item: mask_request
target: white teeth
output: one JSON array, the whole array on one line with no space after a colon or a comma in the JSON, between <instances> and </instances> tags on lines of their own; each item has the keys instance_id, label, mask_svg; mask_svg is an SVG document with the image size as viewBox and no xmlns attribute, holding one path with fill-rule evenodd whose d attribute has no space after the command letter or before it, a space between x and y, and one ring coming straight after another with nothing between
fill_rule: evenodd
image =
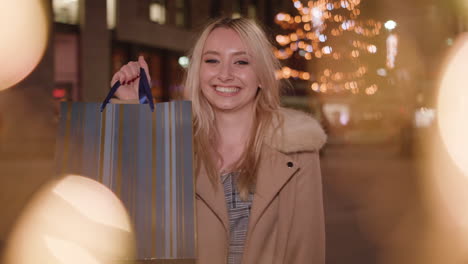
<instances>
[{"instance_id":1,"label":"white teeth","mask_svg":"<svg viewBox=\"0 0 468 264\"><path fill-rule=\"evenodd\" d=\"M239 91L239 88L233 87L221 87L217 86L215 89L217 90L215 91L226 93L235 93Z\"/></svg>"}]
</instances>

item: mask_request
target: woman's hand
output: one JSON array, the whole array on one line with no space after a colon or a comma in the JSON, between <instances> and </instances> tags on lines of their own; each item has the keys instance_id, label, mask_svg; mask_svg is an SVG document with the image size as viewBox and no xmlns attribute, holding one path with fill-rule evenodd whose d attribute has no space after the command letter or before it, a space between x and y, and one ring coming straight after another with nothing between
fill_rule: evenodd
<instances>
[{"instance_id":1,"label":"woman's hand","mask_svg":"<svg viewBox=\"0 0 468 264\"><path fill-rule=\"evenodd\" d=\"M151 88L151 78L149 74L148 66L142 55L138 57L138 61L132 61L121 67L121 69L113 75L111 82L111 87L118 81L120 81L121 85L118 89L115 94L116 97L122 100L127 100L138 99L138 92L140 76L140 67L143 68L147 76Z\"/></svg>"}]
</instances>

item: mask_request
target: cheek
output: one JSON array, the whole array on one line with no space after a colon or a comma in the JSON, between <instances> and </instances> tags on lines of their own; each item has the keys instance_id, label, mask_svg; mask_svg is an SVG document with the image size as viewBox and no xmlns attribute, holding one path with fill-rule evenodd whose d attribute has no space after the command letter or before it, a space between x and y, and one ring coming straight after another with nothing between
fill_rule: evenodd
<instances>
[{"instance_id":1,"label":"cheek","mask_svg":"<svg viewBox=\"0 0 468 264\"><path fill-rule=\"evenodd\" d=\"M202 67L200 68L199 77L199 84L200 94L205 97L207 92L210 87L210 77L207 73L206 68Z\"/></svg>"},{"instance_id":2,"label":"cheek","mask_svg":"<svg viewBox=\"0 0 468 264\"><path fill-rule=\"evenodd\" d=\"M202 83L206 82L206 69L203 67L201 67L199 72L199 76L200 84L204 84Z\"/></svg>"},{"instance_id":3,"label":"cheek","mask_svg":"<svg viewBox=\"0 0 468 264\"><path fill-rule=\"evenodd\" d=\"M201 83L202 82L208 82L213 79L216 75L216 71L208 66L202 66L200 69L199 75Z\"/></svg>"},{"instance_id":4,"label":"cheek","mask_svg":"<svg viewBox=\"0 0 468 264\"><path fill-rule=\"evenodd\" d=\"M260 83L258 78L256 74L252 72L251 72L244 74L243 78L246 84L248 84L249 87L253 87L256 88L258 87Z\"/></svg>"},{"instance_id":5,"label":"cheek","mask_svg":"<svg viewBox=\"0 0 468 264\"><path fill-rule=\"evenodd\" d=\"M211 89L212 89L209 83L210 82L205 80L200 79L200 96L205 97L203 98L208 99L210 96Z\"/></svg>"},{"instance_id":6,"label":"cheek","mask_svg":"<svg viewBox=\"0 0 468 264\"><path fill-rule=\"evenodd\" d=\"M202 96L206 97L209 87L210 86L204 85L202 84L200 87L200 91Z\"/></svg>"}]
</instances>

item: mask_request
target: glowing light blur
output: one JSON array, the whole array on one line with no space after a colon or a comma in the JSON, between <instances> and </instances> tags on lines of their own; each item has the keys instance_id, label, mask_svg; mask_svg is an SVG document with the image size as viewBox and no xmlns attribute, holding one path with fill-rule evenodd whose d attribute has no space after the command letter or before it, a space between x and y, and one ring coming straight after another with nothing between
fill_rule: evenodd
<instances>
[{"instance_id":1,"label":"glowing light blur","mask_svg":"<svg viewBox=\"0 0 468 264\"><path fill-rule=\"evenodd\" d=\"M319 37L320 42L325 42L327 39L328 38L324 35L322 33Z\"/></svg>"},{"instance_id":2,"label":"glowing light blur","mask_svg":"<svg viewBox=\"0 0 468 264\"><path fill-rule=\"evenodd\" d=\"M49 249L54 257L58 259L61 263L76 264L82 263L95 264L101 263L87 251L83 248L76 244L68 241L54 238L48 236L44 236L44 241L45 239L47 249ZM69 259L71 255L74 258Z\"/></svg>"},{"instance_id":3,"label":"glowing light blur","mask_svg":"<svg viewBox=\"0 0 468 264\"><path fill-rule=\"evenodd\" d=\"M17 0L13 1L2 1L0 12L0 35L3 39L0 43L0 61L6 63L0 72L0 91L4 90L13 86L22 80L33 71L43 56L47 43L48 29L48 20L46 14L46 10L41 1L33 0Z\"/></svg>"},{"instance_id":4,"label":"glowing light blur","mask_svg":"<svg viewBox=\"0 0 468 264\"><path fill-rule=\"evenodd\" d=\"M131 260L135 257L135 241L129 216L120 200L105 186L88 178L77 176L68 176L47 185L35 195L24 211L7 242L5 253L5 264L19 264L42 263L58 264L71 263L88 263L99 264Z\"/></svg>"},{"instance_id":5,"label":"glowing light blur","mask_svg":"<svg viewBox=\"0 0 468 264\"><path fill-rule=\"evenodd\" d=\"M438 99L439 127L442 138L449 154L460 169L464 172L465 176L468 176L468 155L466 155L466 150L468 146L468 124L467 120L468 112L468 92L466 89L466 84L468 80L466 73L466 61L468 61L468 35L464 35L457 43L454 47L453 57L447 66L440 85L440 90Z\"/></svg>"},{"instance_id":6,"label":"glowing light blur","mask_svg":"<svg viewBox=\"0 0 468 264\"><path fill-rule=\"evenodd\" d=\"M397 24L395 21L391 20L387 21L384 25L385 28L389 30L392 30L396 28Z\"/></svg>"},{"instance_id":7,"label":"glowing light blur","mask_svg":"<svg viewBox=\"0 0 468 264\"><path fill-rule=\"evenodd\" d=\"M417 127L430 127L431 125L435 119L435 114L436 116L435 109L427 108L421 107L423 108L420 108L415 111L414 124Z\"/></svg>"},{"instance_id":8,"label":"glowing light blur","mask_svg":"<svg viewBox=\"0 0 468 264\"><path fill-rule=\"evenodd\" d=\"M80 19L79 16L79 0L51 0L54 12L54 21L57 22L67 24L77 25ZM114 28L110 26L115 26L115 0L107 0L106 5L107 3L107 16L108 28ZM114 16L114 18L111 17Z\"/></svg>"},{"instance_id":9,"label":"glowing light blur","mask_svg":"<svg viewBox=\"0 0 468 264\"><path fill-rule=\"evenodd\" d=\"M380 69L377 69L377 74L380 76L384 76L382 77L387 76L387 72L386 69L382 68L378 68Z\"/></svg>"},{"instance_id":10,"label":"glowing light blur","mask_svg":"<svg viewBox=\"0 0 468 264\"><path fill-rule=\"evenodd\" d=\"M453 44L453 39L452 38L448 38L447 41L446 40L448 46L452 46Z\"/></svg>"},{"instance_id":11,"label":"glowing light blur","mask_svg":"<svg viewBox=\"0 0 468 264\"><path fill-rule=\"evenodd\" d=\"M374 45L369 45L368 48L367 48L370 53L376 53L377 51L377 47Z\"/></svg>"},{"instance_id":12,"label":"glowing light blur","mask_svg":"<svg viewBox=\"0 0 468 264\"><path fill-rule=\"evenodd\" d=\"M149 7L149 17L151 21L161 24L165 24L166 22L166 9L162 4L158 3L151 3ZM233 19L235 15L236 17L236 13L233 13Z\"/></svg>"},{"instance_id":13,"label":"glowing light blur","mask_svg":"<svg viewBox=\"0 0 468 264\"><path fill-rule=\"evenodd\" d=\"M347 125L350 119L350 110L349 106L345 104L332 103L328 103L323 105L323 111L325 116L329 122L333 125L340 125L344 126Z\"/></svg>"},{"instance_id":14,"label":"glowing light blur","mask_svg":"<svg viewBox=\"0 0 468 264\"><path fill-rule=\"evenodd\" d=\"M285 14L281 13L279 13L278 15L277 13L276 19L280 21L287 20L285 18Z\"/></svg>"},{"instance_id":15,"label":"glowing light blur","mask_svg":"<svg viewBox=\"0 0 468 264\"><path fill-rule=\"evenodd\" d=\"M178 62L180 66L184 68L188 68L189 64L189 58L185 56L181 56L180 58L179 56Z\"/></svg>"},{"instance_id":16,"label":"glowing light blur","mask_svg":"<svg viewBox=\"0 0 468 264\"><path fill-rule=\"evenodd\" d=\"M113 195L105 186L86 178L74 176L69 176L57 184L52 190L53 193L57 195L62 199L67 202L82 214L88 218L98 223L121 229L127 232L131 232L131 225L127 218L109 218L109 215L119 215L126 210L116 197L102 197L98 203L94 200L102 195ZM83 192L88 192L88 195L83 195ZM94 204L94 207L89 205Z\"/></svg>"},{"instance_id":17,"label":"glowing light blur","mask_svg":"<svg viewBox=\"0 0 468 264\"><path fill-rule=\"evenodd\" d=\"M324 54L330 54L332 52L332 48L330 46L326 46L322 49Z\"/></svg>"},{"instance_id":18,"label":"glowing light blur","mask_svg":"<svg viewBox=\"0 0 468 264\"><path fill-rule=\"evenodd\" d=\"M392 69L395 67L395 62L398 51L398 39L397 35L393 34L390 34L387 38L386 42L387 50L387 60L386 64L387 68Z\"/></svg>"},{"instance_id":19,"label":"glowing light blur","mask_svg":"<svg viewBox=\"0 0 468 264\"><path fill-rule=\"evenodd\" d=\"M371 87L366 88L365 92L367 93L365 94L372 95L376 93L378 89L377 85L373 84L375 85L369 86ZM357 86L356 87L357 89Z\"/></svg>"},{"instance_id":20,"label":"glowing light blur","mask_svg":"<svg viewBox=\"0 0 468 264\"><path fill-rule=\"evenodd\" d=\"M107 21L108 29L114 29L116 25L116 0L107 0Z\"/></svg>"},{"instance_id":21,"label":"glowing light blur","mask_svg":"<svg viewBox=\"0 0 468 264\"><path fill-rule=\"evenodd\" d=\"M296 8L301 8L302 7L302 3L300 1L296 1L295 0L294 5Z\"/></svg>"},{"instance_id":22,"label":"glowing light blur","mask_svg":"<svg viewBox=\"0 0 468 264\"><path fill-rule=\"evenodd\" d=\"M424 184L427 210L432 212L425 237L426 243L425 249L430 248L432 250L421 250L422 259L419 263L466 263L468 259L466 248L468 241L468 160L466 155L468 126L466 116L468 112L466 84L468 78L466 74L466 61L468 57L468 36L462 34L452 48L441 76L435 118L438 124L438 130L432 132L423 142L428 148L430 155L420 164L420 168L427 180ZM420 109L427 114L429 109Z\"/></svg>"},{"instance_id":23,"label":"glowing light blur","mask_svg":"<svg viewBox=\"0 0 468 264\"><path fill-rule=\"evenodd\" d=\"M311 88L312 90L318 92L319 91L319 87L318 83L314 82L313 84L312 82Z\"/></svg>"}]
</instances>

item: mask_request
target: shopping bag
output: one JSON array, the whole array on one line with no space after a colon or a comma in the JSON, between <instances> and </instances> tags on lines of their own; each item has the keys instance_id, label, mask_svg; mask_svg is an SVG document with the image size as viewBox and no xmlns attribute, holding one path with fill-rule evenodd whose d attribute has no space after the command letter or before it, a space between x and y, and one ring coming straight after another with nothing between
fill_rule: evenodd
<instances>
[{"instance_id":1,"label":"shopping bag","mask_svg":"<svg viewBox=\"0 0 468 264\"><path fill-rule=\"evenodd\" d=\"M105 104L78 102L66 102L61 104L60 117L56 147L56 175L74 174L89 177L102 183L111 189L122 201L132 219L137 242L137 260L149 260L153 263L195 263L195 210L192 150L192 127L191 104L188 100L153 104L151 108L146 104Z\"/></svg>"}]
</instances>

